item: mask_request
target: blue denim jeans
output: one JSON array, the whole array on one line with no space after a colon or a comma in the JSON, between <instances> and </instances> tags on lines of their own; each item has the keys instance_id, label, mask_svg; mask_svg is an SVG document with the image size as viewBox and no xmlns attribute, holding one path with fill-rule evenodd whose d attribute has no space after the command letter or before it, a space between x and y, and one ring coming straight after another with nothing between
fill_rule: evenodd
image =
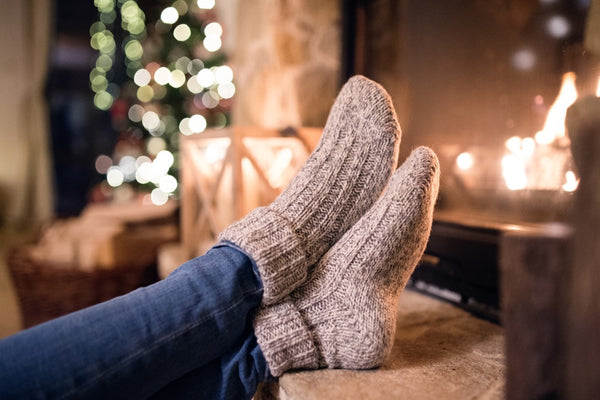
<instances>
[{"instance_id":1,"label":"blue denim jeans","mask_svg":"<svg viewBox=\"0 0 600 400\"><path fill-rule=\"evenodd\" d=\"M165 280L114 299L31 328L0 341L0 399L57 398L109 399L180 398L211 399L250 399L260 382L271 378L267 364L253 334L252 317L262 298L262 284L254 262L239 249L227 243L219 243L203 256L189 261L181 266Z\"/></svg>"}]
</instances>

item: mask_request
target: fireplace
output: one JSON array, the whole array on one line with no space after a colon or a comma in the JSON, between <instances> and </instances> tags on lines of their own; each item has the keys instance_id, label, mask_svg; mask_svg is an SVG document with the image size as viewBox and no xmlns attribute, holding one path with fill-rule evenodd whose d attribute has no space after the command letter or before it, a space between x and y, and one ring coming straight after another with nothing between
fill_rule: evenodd
<instances>
[{"instance_id":1,"label":"fireplace","mask_svg":"<svg viewBox=\"0 0 600 400\"><path fill-rule=\"evenodd\" d=\"M431 238L426 254L414 275L413 284L418 288L431 292L493 319L498 317L498 239L507 231L521 230L542 232L566 220L578 182L578 173L572 158L568 133L564 128L565 111L578 98L597 94L600 61L586 50L584 42L589 1L543 0L403 0L343 1L343 78L360 73L379 81L392 94L403 131L401 158L417 145L431 146L439 156L442 168L442 181Z\"/></svg>"}]
</instances>

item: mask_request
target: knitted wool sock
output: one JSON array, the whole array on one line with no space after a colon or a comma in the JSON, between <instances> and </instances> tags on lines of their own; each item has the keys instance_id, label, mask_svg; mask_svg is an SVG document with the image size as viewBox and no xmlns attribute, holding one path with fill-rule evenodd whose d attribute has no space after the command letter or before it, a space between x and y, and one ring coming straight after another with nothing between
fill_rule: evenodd
<instances>
[{"instance_id":1,"label":"knitted wool sock","mask_svg":"<svg viewBox=\"0 0 600 400\"><path fill-rule=\"evenodd\" d=\"M401 133L390 97L380 85L361 76L355 76L348 81L341 90L331 110L319 144L290 184L271 205L253 210L246 217L227 228L218 238L234 243L250 255L256 263L264 286L263 304L271 304L283 298L306 279L308 270L376 200L380 195L396 166L398 150Z\"/></svg>"},{"instance_id":2,"label":"knitted wool sock","mask_svg":"<svg viewBox=\"0 0 600 400\"><path fill-rule=\"evenodd\" d=\"M399 295L424 251L431 228L433 209L439 186L439 164L436 156L429 148L421 147L414 151L401 167L395 172L383 196L322 258L311 272L306 283L298 288L281 303L260 308L254 322L255 333L272 374L278 376L290 369L313 369L322 367L356 369L365 369L379 366L391 350L395 332L395 320Z\"/></svg>"}]
</instances>

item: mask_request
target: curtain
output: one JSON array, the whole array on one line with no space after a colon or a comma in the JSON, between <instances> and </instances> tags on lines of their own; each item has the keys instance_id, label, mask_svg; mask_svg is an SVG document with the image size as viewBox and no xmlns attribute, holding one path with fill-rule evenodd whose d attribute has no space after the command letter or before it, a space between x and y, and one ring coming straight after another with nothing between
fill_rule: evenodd
<instances>
[{"instance_id":1,"label":"curtain","mask_svg":"<svg viewBox=\"0 0 600 400\"><path fill-rule=\"evenodd\" d=\"M23 0L2 2L3 22L0 26L0 223L9 224L36 224L52 217L53 203L53 191L50 154L47 105L44 97L48 52L50 40L51 0Z\"/></svg>"}]
</instances>

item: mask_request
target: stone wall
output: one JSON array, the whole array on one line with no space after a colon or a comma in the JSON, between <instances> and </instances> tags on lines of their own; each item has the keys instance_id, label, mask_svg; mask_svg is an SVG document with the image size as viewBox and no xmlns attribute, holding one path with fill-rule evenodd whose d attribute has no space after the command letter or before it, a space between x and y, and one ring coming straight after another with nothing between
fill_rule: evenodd
<instances>
[{"instance_id":1,"label":"stone wall","mask_svg":"<svg viewBox=\"0 0 600 400\"><path fill-rule=\"evenodd\" d=\"M235 69L237 89L233 119L235 125L248 125L279 129L290 126L323 126L331 106L340 87L341 20L340 1L298 0L254 0L238 2L235 49L232 55L232 63Z\"/></svg>"}]
</instances>

